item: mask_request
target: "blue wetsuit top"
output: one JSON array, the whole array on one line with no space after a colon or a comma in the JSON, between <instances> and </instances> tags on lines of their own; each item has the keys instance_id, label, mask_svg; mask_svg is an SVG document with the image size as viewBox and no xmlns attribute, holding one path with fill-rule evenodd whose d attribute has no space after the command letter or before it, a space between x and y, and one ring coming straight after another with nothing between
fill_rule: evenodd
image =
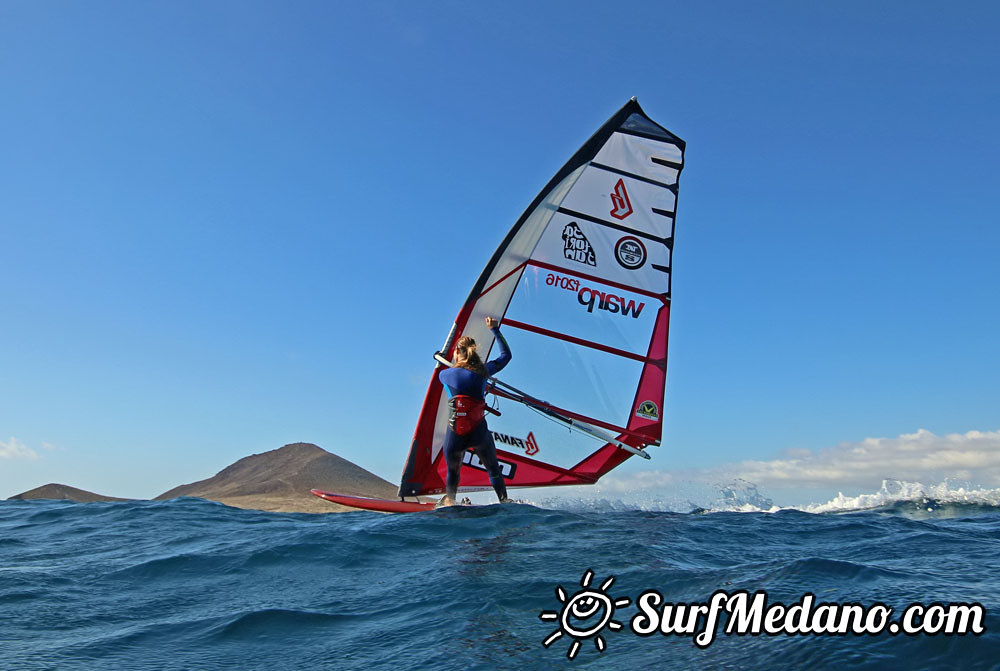
<instances>
[{"instance_id":1,"label":"blue wetsuit top","mask_svg":"<svg viewBox=\"0 0 1000 671\"><path fill-rule=\"evenodd\" d=\"M445 384L450 397L456 395L465 395L480 400L484 399L486 384L487 380L480 375L468 369L457 367L443 369L439 374L440 381ZM491 329L500 351L499 356L485 364L488 371L491 376L503 369L509 362L512 357L508 346L498 327Z\"/></svg>"}]
</instances>

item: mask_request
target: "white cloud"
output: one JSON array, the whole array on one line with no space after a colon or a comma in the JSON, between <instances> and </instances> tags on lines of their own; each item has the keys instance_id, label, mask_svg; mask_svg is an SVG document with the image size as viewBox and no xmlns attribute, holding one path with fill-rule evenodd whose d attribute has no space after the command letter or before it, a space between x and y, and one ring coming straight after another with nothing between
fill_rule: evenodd
<instances>
[{"instance_id":1,"label":"white cloud","mask_svg":"<svg viewBox=\"0 0 1000 671\"><path fill-rule=\"evenodd\" d=\"M669 486L683 480L723 482L740 477L765 489L852 488L879 489L885 479L933 484L948 480L968 481L980 486L1000 487L1000 431L984 432L977 431L940 436L922 429L914 433L891 438L872 438L813 451L802 449L787 450L778 459L737 462L708 469L669 472L653 471L618 477L612 475L601 482L609 490L623 489L632 490Z\"/></svg>"},{"instance_id":2,"label":"white cloud","mask_svg":"<svg viewBox=\"0 0 1000 671\"><path fill-rule=\"evenodd\" d=\"M978 484L993 486L1000 485L1000 431L987 432L973 431L963 434L938 435L922 429L914 433L901 435L895 438L869 438L857 443L846 443L813 452L798 451L783 458L769 461L745 461L719 470L736 472L739 476L761 485L780 487L828 485L878 486L885 479L927 482L940 482L945 479L975 480Z\"/></svg>"},{"instance_id":3,"label":"white cloud","mask_svg":"<svg viewBox=\"0 0 1000 671\"><path fill-rule=\"evenodd\" d=\"M14 437L10 437L9 441L0 441L0 459L19 460L35 460L41 458L36 452Z\"/></svg>"}]
</instances>

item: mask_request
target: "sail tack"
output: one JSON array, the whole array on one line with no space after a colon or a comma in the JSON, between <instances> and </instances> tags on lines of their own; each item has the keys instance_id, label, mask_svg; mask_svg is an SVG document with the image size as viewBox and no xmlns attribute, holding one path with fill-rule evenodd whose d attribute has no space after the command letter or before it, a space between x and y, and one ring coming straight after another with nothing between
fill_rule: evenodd
<instances>
[{"instance_id":1,"label":"sail tack","mask_svg":"<svg viewBox=\"0 0 1000 671\"><path fill-rule=\"evenodd\" d=\"M455 342L463 335L471 335L488 352L494 339L483 323L486 316L499 317L515 358L500 377L514 388L498 385L494 392L503 416L488 418L508 488L592 483L637 451L622 448L658 445L661 438L670 308L674 225L678 179L683 166L685 142L648 118L634 99L621 108L557 173L513 226L478 279L458 315L441 352L450 360ZM434 369L402 477L400 497L443 492L445 465L441 450L447 425L447 397ZM470 451L463 466L461 490L490 489L485 469Z\"/></svg>"}]
</instances>

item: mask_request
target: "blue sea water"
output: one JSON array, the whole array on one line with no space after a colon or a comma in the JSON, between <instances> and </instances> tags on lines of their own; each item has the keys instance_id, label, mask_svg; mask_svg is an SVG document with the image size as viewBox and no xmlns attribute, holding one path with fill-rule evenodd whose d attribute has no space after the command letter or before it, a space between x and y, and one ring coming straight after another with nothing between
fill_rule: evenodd
<instances>
[{"instance_id":1,"label":"blue sea water","mask_svg":"<svg viewBox=\"0 0 1000 671\"><path fill-rule=\"evenodd\" d=\"M528 505L490 505L406 515L361 512L329 515L279 514L240 510L192 498L171 501L78 504L52 501L0 501L0 669L543 669L999 669L1000 660L1000 507L984 502L896 501L869 510L677 513L564 504L557 510ZM809 592L822 602L884 603L899 610L912 602L979 602L985 609L985 632L980 635L726 635L721 629L712 644L699 649L688 635L636 635L630 628L640 593L654 589L670 602L705 602L718 590L766 590L769 599L791 605ZM567 657L578 630L542 644L561 624L540 614L561 612L565 600L583 589L581 582L629 605L614 608L612 620L623 627L599 632L606 649L598 651L595 637L584 639L572 660Z\"/></svg>"}]
</instances>

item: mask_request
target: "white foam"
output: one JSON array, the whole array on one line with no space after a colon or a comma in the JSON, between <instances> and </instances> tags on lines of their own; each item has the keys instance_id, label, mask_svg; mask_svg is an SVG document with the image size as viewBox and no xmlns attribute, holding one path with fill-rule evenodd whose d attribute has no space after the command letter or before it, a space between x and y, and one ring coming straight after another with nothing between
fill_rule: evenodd
<instances>
[{"instance_id":1,"label":"white foam","mask_svg":"<svg viewBox=\"0 0 1000 671\"><path fill-rule=\"evenodd\" d=\"M946 481L936 485L928 486L918 482L910 482L895 480L883 480L881 487L876 493L846 496L842 492L826 503L793 507L806 512L817 513L838 512L870 509L894 504L900 502L911 502L927 506L958 503L988 506L1000 506L1000 489L968 488L964 486L956 486Z\"/></svg>"},{"instance_id":2,"label":"white foam","mask_svg":"<svg viewBox=\"0 0 1000 671\"><path fill-rule=\"evenodd\" d=\"M580 496L528 497L527 501L542 508L588 512L619 512L632 511L689 513L693 511L719 512L772 513L784 510L797 510L814 514L868 510L889 506L902 502L910 502L930 512L945 504L967 504L1000 507L1000 488L989 489L966 484L961 485L947 481L933 485L897 480L883 480L878 492L847 495L841 492L826 502L778 506L758 490L757 486L745 480L737 479L725 485L688 482L683 486L669 493L659 489L641 489L634 492L606 496L598 489L591 494L579 492Z\"/></svg>"}]
</instances>

